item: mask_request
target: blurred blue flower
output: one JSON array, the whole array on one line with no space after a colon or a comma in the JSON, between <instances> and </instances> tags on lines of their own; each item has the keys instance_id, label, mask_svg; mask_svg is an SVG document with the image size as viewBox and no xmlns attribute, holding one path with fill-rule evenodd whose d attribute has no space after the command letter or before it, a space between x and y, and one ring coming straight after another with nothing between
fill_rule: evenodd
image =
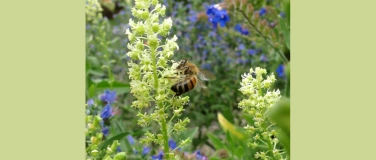
<instances>
[{"instance_id":1,"label":"blurred blue flower","mask_svg":"<svg viewBox=\"0 0 376 160\"><path fill-rule=\"evenodd\" d=\"M192 10L189 11L189 16L187 18L188 21L192 22L196 22L197 20L196 12Z\"/></svg>"},{"instance_id":2,"label":"blurred blue flower","mask_svg":"<svg viewBox=\"0 0 376 160\"><path fill-rule=\"evenodd\" d=\"M87 102L88 107L92 107L90 106L94 105L94 100L93 99L89 99Z\"/></svg>"},{"instance_id":3,"label":"blurred blue flower","mask_svg":"<svg viewBox=\"0 0 376 160\"><path fill-rule=\"evenodd\" d=\"M106 119L111 117L113 115L112 112L112 106L111 108L110 104L107 104L102 110L100 116L102 119Z\"/></svg>"},{"instance_id":4,"label":"blurred blue flower","mask_svg":"<svg viewBox=\"0 0 376 160\"><path fill-rule=\"evenodd\" d=\"M119 145L117 148L117 152L121 152L121 149Z\"/></svg>"},{"instance_id":5,"label":"blurred blue flower","mask_svg":"<svg viewBox=\"0 0 376 160\"><path fill-rule=\"evenodd\" d=\"M259 11L259 15L262 16L266 14L267 12L268 11L264 8L261 8Z\"/></svg>"},{"instance_id":6,"label":"blurred blue flower","mask_svg":"<svg viewBox=\"0 0 376 160\"><path fill-rule=\"evenodd\" d=\"M284 65L282 64L280 64L276 70L278 77L281 77L281 79L284 75Z\"/></svg>"},{"instance_id":7,"label":"blurred blue flower","mask_svg":"<svg viewBox=\"0 0 376 160\"><path fill-rule=\"evenodd\" d=\"M127 138L130 144L133 145L135 142L134 138L130 135L128 135Z\"/></svg>"},{"instance_id":8,"label":"blurred blue flower","mask_svg":"<svg viewBox=\"0 0 376 160\"><path fill-rule=\"evenodd\" d=\"M285 18L285 13L284 12L280 12L279 15L284 18Z\"/></svg>"},{"instance_id":9,"label":"blurred blue flower","mask_svg":"<svg viewBox=\"0 0 376 160\"><path fill-rule=\"evenodd\" d=\"M265 54L262 54L260 58L260 61L265 62L269 61L268 60Z\"/></svg>"},{"instance_id":10,"label":"blurred blue flower","mask_svg":"<svg viewBox=\"0 0 376 160\"><path fill-rule=\"evenodd\" d=\"M201 65L202 70L203 69L210 70L211 69L211 65L209 63L205 63Z\"/></svg>"},{"instance_id":11,"label":"blurred blue flower","mask_svg":"<svg viewBox=\"0 0 376 160\"><path fill-rule=\"evenodd\" d=\"M198 150L194 153L196 153L196 160L207 160L207 156L206 158L205 156L201 154L200 150Z\"/></svg>"},{"instance_id":12,"label":"blurred blue flower","mask_svg":"<svg viewBox=\"0 0 376 160\"><path fill-rule=\"evenodd\" d=\"M256 42L252 41L251 45L254 46L256 45Z\"/></svg>"},{"instance_id":13,"label":"blurred blue flower","mask_svg":"<svg viewBox=\"0 0 376 160\"><path fill-rule=\"evenodd\" d=\"M247 52L248 54L253 56L254 55L258 52L254 49L248 49Z\"/></svg>"},{"instance_id":14,"label":"blurred blue flower","mask_svg":"<svg viewBox=\"0 0 376 160\"><path fill-rule=\"evenodd\" d=\"M273 22L270 22L269 25L272 29L273 28L275 27L277 23Z\"/></svg>"},{"instance_id":15,"label":"blurred blue flower","mask_svg":"<svg viewBox=\"0 0 376 160\"><path fill-rule=\"evenodd\" d=\"M168 144L171 149L173 149L177 148L177 144L173 139L169 139Z\"/></svg>"},{"instance_id":16,"label":"blurred blue flower","mask_svg":"<svg viewBox=\"0 0 376 160\"><path fill-rule=\"evenodd\" d=\"M146 155L150 152L151 148L144 146L142 153L142 155Z\"/></svg>"},{"instance_id":17,"label":"blurred blue flower","mask_svg":"<svg viewBox=\"0 0 376 160\"><path fill-rule=\"evenodd\" d=\"M108 127L104 127L103 129L102 127L102 132L104 136L107 136L109 131L109 128Z\"/></svg>"},{"instance_id":18,"label":"blurred blue flower","mask_svg":"<svg viewBox=\"0 0 376 160\"><path fill-rule=\"evenodd\" d=\"M103 102L112 103L116 100L116 91L111 92L110 90L105 90L105 92L100 96L102 97L100 97Z\"/></svg>"},{"instance_id":19,"label":"blurred blue flower","mask_svg":"<svg viewBox=\"0 0 376 160\"><path fill-rule=\"evenodd\" d=\"M245 45L243 44L241 44L238 46L239 50L244 50L245 49Z\"/></svg>"},{"instance_id":20,"label":"blurred blue flower","mask_svg":"<svg viewBox=\"0 0 376 160\"><path fill-rule=\"evenodd\" d=\"M236 51L235 53L237 57L240 57L241 55L241 51Z\"/></svg>"},{"instance_id":21,"label":"blurred blue flower","mask_svg":"<svg viewBox=\"0 0 376 160\"><path fill-rule=\"evenodd\" d=\"M218 24L219 23L221 27L223 27L227 24L226 23L230 21L230 17L228 16L227 11L221 8L220 8L218 4L214 5L212 5L208 7L205 8L207 8L207 12L205 13L208 15L209 23L210 21L215 29L216 29Z\"/></svg>"},{"instance_id":22,"label":"blurred blue flower","mask_svg":"<svg viewBox=\"0 0 376 160\"><path fill-rule=\"evenodd\" d=\"M249 31L245 28L243 27L239 24L238 23L235 27L235 30L239 32L243 35L249 35Z\"/></svg>"},{"instance_id":23,"label":"blurred blue flower","mask_svg":"<svg viewBox=\"0 0 376 160\"><path fill-rule=\"evenodd\" d=\"M163 152L161 151L156 155L152 156L152 160L163 160Z\"/></svg>"}]
</instances>

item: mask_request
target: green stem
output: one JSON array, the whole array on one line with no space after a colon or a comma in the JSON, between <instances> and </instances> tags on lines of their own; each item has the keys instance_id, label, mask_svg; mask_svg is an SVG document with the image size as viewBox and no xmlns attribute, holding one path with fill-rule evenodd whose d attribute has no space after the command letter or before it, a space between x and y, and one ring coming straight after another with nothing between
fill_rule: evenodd
<instances>
[{"instance_id":1,"label":"green stem","mask_svg":"<svg viewBox=\"0 0 376 160\"><path fill-rule=\"evenodd\" d=\"M105 54L105 56L104 56L108 64L107 65L107 71L109 75L109 81L108 81L110 85L111 90L112 89L114 80L114 77L110 66L111 64L109 57L110 57L109 53L107 49L108 47L108 41L107 43L106 38L105 31L102 30L102 27L100 27L101 36L102 36L101 42L104 49L103 50ZM103 21L101 25L104 26L106 21Z\"/></svg>"},{"instance_id":2,"label":"green stem","mask_svg":"<svg viewBox=\"0 0 376 160\"><path fill-rule=\"evenodd\" d=\"M262 34L257 28L250 20L248 16L244 13L244 11L237 9L237 11L239 11L244 17L254 30L269 44L280 56L286 65L288 62L288 60L282 52L278 49L269 41L267 37Z\"/></svg>"},{"instance_id":3,"label":"green stem","mask_svg":"<svg viewBox=\"0 0 376 160\"><path fill-rule=\"evenodd\" d=\"M163 144L164 149L164 153L166 160L169 160L169 154L168 137L167 128L165 114L163 109L162 109L163 111L161 119L161 125L162 129L161 129L163 137L164 145ZM157 92L158 90L158 84L157 63L157 59L155 49L156 48L152 47L150 49L151 53L153 66L154 82L154 87ZM157 104L159 108L164 107L159 103L157 103Z\"/></svg>"}]
</instances>

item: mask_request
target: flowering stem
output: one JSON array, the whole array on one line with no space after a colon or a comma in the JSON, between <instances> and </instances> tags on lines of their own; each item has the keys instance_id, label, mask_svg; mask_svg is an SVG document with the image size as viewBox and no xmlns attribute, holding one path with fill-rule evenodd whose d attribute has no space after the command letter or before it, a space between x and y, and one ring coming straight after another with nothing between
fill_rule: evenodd
<instances>
[{"instance_id":1,"label":"flowering stem","mask_svg":"<svg viewBox=\"0 0 376 160\"><path fill-rule=\"evenodd\" d=\"M278 53L286 65L288 62L288 60L282 52L278 49L269 41L267 37L262 34L257 28L250 20L248 16L244 13L244 11L237 9L237 11L239 11L244 17L247 21L255 30L270 46Z\"/></svg>"},{"instance_id":2,"label":"flowering stem","mask_svg":"<svg viewBox=\"0 0 376 160\"><path fill-rule=\"evenodd\" d=\"M165 115L164 110L161 111L163 111L161 119L161 125L162 129L161 130L163 135L164 147L164 152L166 159L167 160L169 160L169 154L168 137L167 130L166 119L164 115ZM157 71L158 73L157 66L157 61L155 49L156 48L152 47L150 48L151 52L153 66L154 82L154 86L157 93L158 90L158 76ZM157 103L158 107L159 108L164 107L159 103Z\"/></svg>"}]
</instances>

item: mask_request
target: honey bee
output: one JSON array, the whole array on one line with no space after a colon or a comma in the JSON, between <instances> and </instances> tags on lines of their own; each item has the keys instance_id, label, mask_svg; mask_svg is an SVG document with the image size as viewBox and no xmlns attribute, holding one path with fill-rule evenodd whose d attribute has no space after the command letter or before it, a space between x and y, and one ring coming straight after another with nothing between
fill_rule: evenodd
<instances>
[{"instance_id":1,"label":"honey bee","mask_svg":"<svg viewBox=\"0 0 376 160\"><path fill-rule=\"evenodd\" d=\"M175 92L177 94L174 96L179 96L195 88L196 87L200 87L205 95L208 96L210 93L207 87L201 80L207 81L216 79L215 78L215 76L209 71L199 68L194 64L187 61L189 60L187 60L182 59L176 69L181 73L178 81L172 86L171 85L171 90Z\"/></svg>"}]
</instances>

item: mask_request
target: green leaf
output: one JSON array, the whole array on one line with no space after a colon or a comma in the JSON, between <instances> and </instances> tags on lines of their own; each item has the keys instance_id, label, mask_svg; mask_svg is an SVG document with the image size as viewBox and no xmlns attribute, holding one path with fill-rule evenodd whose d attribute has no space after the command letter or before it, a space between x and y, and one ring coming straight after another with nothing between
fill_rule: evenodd
<instances>
[{"instance_id":1,"label":"green leaf","mask_svg":"<svg viewBox=\"0 0 376 160\"><path fill-rule=\"evenodd\" d=\"M92 84L89 89L88 92L88 97L91 98L95 96L95 89L96 89L94 84Z\"/></svg>"},{"instance_id":2,"label":"green leaf","mask_svg":"<svg viewBox=\"0 0 376 160\"><path fill-rule=\"evenodd\" d=\"M103 150L104 149L113 143L113 141L117 140L119 141L123 138L129 134L131 134L131 132L124 132L120 133L108 139L102 143L98 146L99 150Z\"/></svg>"},{"instance_id":3,"label":"green leaf","mask_svg":"<svg viewBox=\"0 0 376 160\"><path fill-rule=\"evenodd\" d=\"M281 143L285 148L289 156L290 154L290 99L285 97L283 97L278 101L276 103L270 110L267 114L276 125L279 128L278 133L278 137Z\"/></svg>"},{"instance_id":4,"label":"green leaf","mask_svg":"<svg viewBox=\"0 0 376 160\"><path fill-rule=\"evenodd\" d=\"M113 82L112 87L111 86L107 81L102 81L96 84L96 91L98 92L102 92L107 89L115 90L118 95L120 94L129 93L130 91L130 85L126 83L116 82L118 81Z\"/></svg>"},{"instance_id":5,"label":"green leaf","mask_svg":"<svg viewBox=\"0 0 376 160\"><path fill-rule=\"evenodd\" d=\"M115 43L120 39L117 37L113 39L108 43L112 44Z\"/></svg>"},{"instance_id":6,"label":"green leaf","mask_svg":"<svg viewBox=\"0 0 376 160\"><path fill-rule=\"evenodd\" d=\"M230 107L229 107L222 105L225 107L221 108L223 111L224 112L221 112L226 119L231 123L233 124L235 123L234 121L234 117L232 113L233 113Z\"/></svg>"},{"instance_id":7,"label":"green leaf","mask_svg":"<svg viewBox=\"0 0 376 160\"><path fill-rule=\"evenodd\" d=\"M207 135L210 141L211 141L217 151L218 150L224 148L225 144L224 146L224 142L223 144L222 141L213 134L211 133L207 133Z\"/></svg>"},{"instance_id":8,"label":"green leaf","mask_svg":"<svg viewBox=\"0 0 376 160\"><path fill-rule=\"evenodd\" d=\"M286 69L285 73L286 71L287 82L285 86L285 95L286 97L290 97L290 63L288 63L286 68L285 71Z\"/></svg>"},{"instance_id":9,"label":"green leaf","mask_svg":"<svg viewBox=\"0 0 376 160\"><path fill-rule=\"evenodd\" d=\"M285 22L285 19L281 17L280 16L279 21L281 28L285 41L286 46L290 51L290 31L288 26Z\"/></svg>"},{"instance_id":10,"label":"green leaf","mask_svg":"<svg viewBox=\"0 0 376 160\"><path fill-rule=\"evenodd\" d=\"M236 149L234 154L239 158L241 159L244 155L244 148L242 146L238 146L237 149Z\"/></svg>"},{"instance_id":11,"label":"green leaf","mask_svg":"<svg viewBox=\"0 0 376 160\"><path fill-rule=\"evenodd\" d=\"M87 69L87 74L88 74L96 76L104 76L105 75L103 71L101 70L97 70L89 69L88 71Z\"/></svg>"},{"instance_id":12,"label":"green leaf","mask_svg":"<svg viewBox=\"0 0 376 160\"><path fill-rule=\"evenodd\" d=\"M88 55L87 60L91 65L91 67L96 68L100 68L101 65L97 57L93 56L89 56Z\"/></svg>"},{"instance_id":13,"label":"green leaf","mask_svg":"<svg viewBox=\"0 0 376 160\"><path fill-rule=\"evenodd\" d=\"M184 140L188 138L193 139L195 135L196 135L198 131L198 127L194 127L196 128L191 128L186 130L180 134L179 139L180 139Z\"/></svg>"}]
</instances>

